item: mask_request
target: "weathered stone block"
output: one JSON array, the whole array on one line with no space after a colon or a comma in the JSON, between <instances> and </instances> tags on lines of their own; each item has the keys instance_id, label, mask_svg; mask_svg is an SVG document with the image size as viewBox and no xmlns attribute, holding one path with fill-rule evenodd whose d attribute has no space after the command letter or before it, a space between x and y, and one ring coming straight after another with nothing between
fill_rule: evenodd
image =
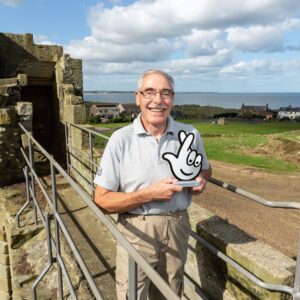
<instances>
[{"instance_id":1,"label":"weathered stone block","mask_svg":"<svg viewBox=\"0 0 300 300\"><path fill-rule=\"evenodd\" d=\"M11 125L15 124L15 120L16 120L15 116L15 112L13 108L1 108L0 111L0 125Z\"/></svg>"},{"instance_id":2,"label":"weathered stone block","mask_svg":"<svg viewBox=\"0 0 300 300\"><path fill-rule=\"evenodd\" d=\"M11 293L2 291L0 289L0 299L3 300L11 300L12 298L11 297Z\"/></svg>"},{"instance_id":3,"label":"weathered stone block","mask_svg":"<svg viewBox=\"0 0 300 300\"><path fill-rule=\"evenodd\" d=\"M0 254L0 264L3 265L8 265L9 263L9 258L8 254Z\"/></svg>"},{"instance_id":4,"label":"weathered stone block","mask_svg":"<svg viewBox=\"0 0 300 300\"><path fill-rule=\"evenodd\" d=\"M27 77L27 75L25 74L18 74L17 79L19 85L22 86L26 86L28 82Z\"/></svg>"},{"instance_id":5,"label":"weathered stone block","mask_svg":"<svg viewBox=\"0 0 300 300\"><path fill-rule=\"evenodd\" d=\"M10 277L10 273L8 273L8 276L2 276L1 273L1 265L0 267L0 290L3 292L10 293L12 290ZM9 267L7 267L8 269L9 271Z\"/></svg>"},{"instance_id":6,"label":"weathered stone block","mask_svg":"<svg viewBox=\"0 0 300 300\"><path fill-rule=\"evenodd\" d=\"M8 254L8 244L5 242L4 241L0 241L0 254Z\"/></svg>"},{"instance_id":7,"label":"weathered stone block","mask_svg":"<svg viewBox=\"0 0 300 300\"><path fill-rule=\"evenodd\" d=\"M64 96L66 106L67 105L76 105L83 104L83 100L81 96L77 96L70 94L68 94Z\"/></svg>"},{"instance_id":8,"label":"weathered stone block","mask_svg":"<svg viewBox=\"0 0 300 300\"><path fill-rule=\"evenodd\" d=\"M86 109L84 104L82 105L65 105L63 120L65 122L73 123L78 124L84 124L86 121Z\"/></svg>"},{"instance_id":9,"label":"weathered stone block","mask_svg":"<svg viewBox=\"0 0 300 300\"><path fill-rule=\"evenodd\" d=\"M16 109L18 115L23 116L31 116L33 113L33 104L30 102L17 102Z\"/></svg>"},{"instance_id":10,"label":"weathered stone block","mask_svg":"<svg viewBox=\"0 0 300 300\"><path fill-rule=\"evenodd\" d=\"M21 140L22 146L25 150L26 149L29 147L29 139L27 135L26 134L22 134L21 136Z\"/></svg>"},{"instance_id":11,"label":"weathered stone block","mask_svg":"<svg viewBox=\"0 0 300 300\"><path fill-rule=\"evenodd\" d=\"M17 78L1 78L0 81L0 86L9 86L7 85L13 86L18 84Z\"/></svg>"},{"instance_id":12,"label":"weathered stone block","mask_svg":"<svg viewBox=\"0 0 300 300\"><path fill-rule=\"evenodd\" d=\"M6 234L4 226L0 226L0 241L2 241L6 242L7 241L6 238Z\"/></svg>"},{"instance_id":13,"label":"weathered stone block","mask_svg":"<svg viewBox=\"0 0 300 300\"><path fill-rule=\"evenodd\" d=\"M9 278L10 276L10 269L8 265L0 265L0 279L3 278Z\"/></svg>"},{"instance_id":14,"label":"weathered stone block","mask_svg":"<svg viewBox=\"0 0 300 300\"><path fill-rule=\"evenodd\" d=\"M82 85L83 81L82 74L82 61L80 60L71 58L68 54L64 54L56 65L57 82L60 84L62 83L65 84L78 84Z\"/></svg>"}]
</instances>

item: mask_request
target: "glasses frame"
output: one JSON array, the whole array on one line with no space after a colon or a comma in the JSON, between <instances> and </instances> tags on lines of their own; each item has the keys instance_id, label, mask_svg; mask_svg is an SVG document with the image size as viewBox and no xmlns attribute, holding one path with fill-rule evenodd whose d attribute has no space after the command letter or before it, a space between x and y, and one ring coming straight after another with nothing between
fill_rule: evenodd
<instances>
[{"instance_id":1,"label":"glasses frame","mask_svg":"<svg viewBox=\"0 0 300 300\"><path fill-rule=\"evenodd\" d=\"M172 90L167 90L171 92L170 96L166 97L163 94L164 91L166 91L166 88L165 90L157 91L151 91L153 90L149 91L150 90L142 91L138 91L138 93L142 94L142 96L146 99L147 99L151 100L155 98L157 93L159 93L161 98L164 99L172 99L174 96L175 92ZM149 94L149 92L153 94L153 96L146 96L147 94L146 95L147 91Z\"/></svg>"}]
</instances>

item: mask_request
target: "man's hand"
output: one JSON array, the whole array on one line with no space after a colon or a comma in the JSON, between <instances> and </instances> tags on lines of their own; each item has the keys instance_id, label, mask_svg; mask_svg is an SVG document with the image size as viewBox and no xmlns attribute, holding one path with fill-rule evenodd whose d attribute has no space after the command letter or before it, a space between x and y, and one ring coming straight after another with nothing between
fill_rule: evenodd
<instances>
[{"instance_id":1,"label":"man's hand","mask_svg":"<svg viewBox=\"0 0 300 300\"><path fill-rule=\"evenodd\" d=\"M190 188L190 192L194 195L201 194L199 193L203 192L206 187L206 185L207 181L203 178L204 177L198 176L195 180L201 184L199 186Z\"/></svg>"},{"instance_id":2,"label":"man's hand","mask_svg":"<svg viewBox=\"0 0 300 300\"><path fill-rule=\"evenodd\" d=\"M147 193L149 199L154 200L167 201L171 199L175 192L180 192L184 189L182 187L174 184L176 181L175 179L170 177L156 182L144 189L144 192Z\"/></svg>"}]
</instances>

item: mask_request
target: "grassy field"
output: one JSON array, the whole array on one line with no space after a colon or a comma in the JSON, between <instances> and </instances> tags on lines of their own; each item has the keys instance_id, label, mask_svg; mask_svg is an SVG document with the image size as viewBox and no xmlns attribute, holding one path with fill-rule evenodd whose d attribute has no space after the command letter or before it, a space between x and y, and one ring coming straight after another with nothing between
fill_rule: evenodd
<instances>
[{"instance_id":1,"label":"grassy field","mask_svg":"<svg viewBox=\"0 0 300 300\"><path fill-rule=\"evenodd\" d=\"M203 137L208 157L211 159L238 164L278 171L295 172L300 172L300 165L297 161L293 159L293 151L296 156L298 151L300 151L300 123L280 122L254 123L240 123L234 122L223 125L225 126L208 123L201 123L196 120L187 120L186 123L191 123L196 127ZM287 140L292 141L289 144L290 149L286 149Z\"/></svg>"},{"instance_id":2,"label":"grassy field","mask_svg":"<svg viewBox=\"0 0 300 300\"><path fill-rule=\"evenodd\" d=\"M203 138L207 155L209 159L217 160L237 164L262 168L275 171L292 172L300 172L300 162L299 158L300 148L300 123L282 122L266 122L256 123L234 122L228 123L221 125L200 122L197 119L183 120L183 122L192 124L201 134ZM110 136L112 131L127 124L101 124L101 127L105 127L112 130L104 134ZM103 145L103 140L99 140Z\"/></svg>"}]
</instances>

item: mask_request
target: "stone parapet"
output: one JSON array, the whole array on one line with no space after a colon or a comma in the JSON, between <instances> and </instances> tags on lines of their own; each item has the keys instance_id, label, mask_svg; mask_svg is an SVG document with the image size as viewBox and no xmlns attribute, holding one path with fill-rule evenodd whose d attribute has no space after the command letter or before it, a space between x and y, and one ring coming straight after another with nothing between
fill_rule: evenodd
<instances>
[{"instance_id":1,"label":"stone parapet","mask_svg":"<svg viewBox=\"0 0 300 300\"><path fill-rule=\"evenodd\" d=\"M265 283L276 284L292 286L294 278L296 263L295 261L260 241L256 240L246 233L235 226L220 218L210 213L197 205L193 204L189 210L191 219L192 229L220 251L224 253ZM259 287L245 276L231 266L212 254L203 246L190 236L189 244L190 248L188 255L188 262L186 266L186 273L203 289L205 294L211 299L292 299L284 293L274 292L270 292ZM193 299L199 297L190 286L185 292Z\"/></svg>"},{"instance_id":2,"label":"stone parapet","mask_svg":"<svg viewBox=\"0 0 300 300\"><path fill-rule=\"evenodd\" d=\"M17 44L21 47L23 48L30 54L36 58L41 61L51 61L56 62L63 53L63 48L62 46L54 45L35 45L33 39L33 34L30 33L22 34L3 33L3 35L13 42Z\"/></svg>"}]
</instances>

